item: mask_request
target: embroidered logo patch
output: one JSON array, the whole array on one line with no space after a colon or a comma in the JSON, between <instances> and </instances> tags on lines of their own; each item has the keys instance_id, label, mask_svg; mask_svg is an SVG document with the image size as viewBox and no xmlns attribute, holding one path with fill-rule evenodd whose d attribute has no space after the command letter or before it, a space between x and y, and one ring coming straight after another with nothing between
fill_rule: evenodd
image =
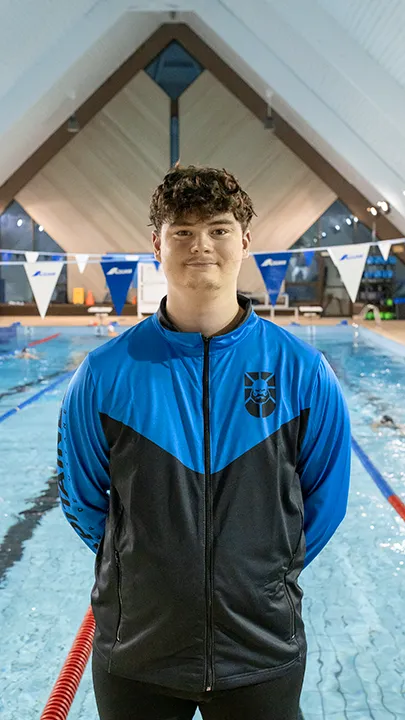
<instances>
[{"instance_id":1,"label":"embroidered logo patch","mask_svg":"<svg viewBox=\"0 0 405 720\"><path fill-rule=\"evenodd\" d=\"M268 417L274 411L276 404L276 386L274 373L266 372L250 372L245 374L245 406L247 410L252 416L261 418Z\"/></svg>"}]
</instances>

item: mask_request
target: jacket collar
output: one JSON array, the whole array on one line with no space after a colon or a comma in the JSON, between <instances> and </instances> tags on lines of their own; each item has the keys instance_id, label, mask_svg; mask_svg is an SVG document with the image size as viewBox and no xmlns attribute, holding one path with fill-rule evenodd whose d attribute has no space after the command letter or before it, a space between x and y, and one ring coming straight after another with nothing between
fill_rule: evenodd
<instances>
[{"instance_id":1,"label":"jacket collar","mask_svg":"<svg viewBox=\"0 0 405 720\"><path fill-rule=\"evenodd\" d=\"M249 334L258 321L258 317L253 309L251 300L242 294L237 293L238 304L244 309L244 315L239 319L238 325L229 332L222 335L218 335L210 338L210 350L213 352L224 350L239 342ZM166 309L167 295L162 300L159 308L152 318L155 326L166 338L170 342L175 345L180 346L185 350L187 348L192 352L200 353L204 343L204 338L201 333L185 332L179 331L168 318Z\"/></svg>"}]
</instances>

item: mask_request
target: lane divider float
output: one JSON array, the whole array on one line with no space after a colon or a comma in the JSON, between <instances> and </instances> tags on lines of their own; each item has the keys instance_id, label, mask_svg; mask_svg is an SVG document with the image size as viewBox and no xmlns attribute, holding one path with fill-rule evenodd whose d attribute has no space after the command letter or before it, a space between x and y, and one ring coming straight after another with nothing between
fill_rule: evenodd
<instances>
[{"instance_id":1,"label":"lane divider float","mask_svg":"<svg viewBox=\"0 0 405 720\"><path fill-rule=\"evenodd\" d=\"M74 374L75 370L63 373L58 379L46 387L42 389L16 407L12 408L1 415L0 416L0 423L7 419L9 417L15 414L34 402L40 397L44 394L50 391L69 378Z\"/></svg>"},{"instance_id":2,"label":"lane divider float","mask_svg":"<svg viewBox=\"0 0 405 720\"><path fill-rule=\"evenodd\" d=\"M31 341L24 347L33 347L37 345L45 343L56 338L60 336L60 333L55 333L55 334L36 340ZM16 356L14 355L20 351L16 350L12 350L14 351L9 351L0 354L0 358L4 358Z\"/></svg>"},{"instance_id":3,"label":"lane divider float","mask_svg":"<svg viewBox=\"0 0 405 720\"><path fill-rule=\"evenodd\" d=\"M59 331L58 333L48 336L44 338L32 341L27 344L27 347L31 347L47 342L56 338L60 336L60 335Z\"/></svg>"},{"instance_id":4,"label":"lane divider float","mask_svg":"<svg viewBox=\"0 0 405 720\"><path fill-rule=\"evenodd\" d=\"M66 720L91 653L93 640L95 629L95 622L91 606L89 607L73 643L72 647L61 670L44 709L39 720Z\"/></svg>"},{"instance_id":5,"label":"lane divider float","mask_svg":"<svg viewBox=\"0 0 405 720\"><path fill-rule=\"evenodd\" d=\"M405 521L405 504L393 490L384 478L352 435L352 447L363 466L369 474L383 495L404 521Z\"/></svg>"}]
</instances>

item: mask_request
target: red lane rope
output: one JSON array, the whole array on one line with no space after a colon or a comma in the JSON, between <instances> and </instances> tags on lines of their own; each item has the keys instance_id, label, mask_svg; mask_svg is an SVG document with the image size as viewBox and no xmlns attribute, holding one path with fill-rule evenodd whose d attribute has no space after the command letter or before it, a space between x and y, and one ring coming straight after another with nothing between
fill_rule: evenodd
<instances>
[{"instance_id":1,"label":"red lane rope","mask_svg":"<svg viewBox=\"0 0 405 720\"><path fill-rule=\"evenodd\" d=\"M32 341L28 343L27 347L31 347L36 345L41 344L56 338L61 334L59 333L57 333L50 336L46 337L42 339Z\"/></svg>"},{"instance_id":2,"label":"red lane rope","mask_svg":"<svg viewBox=\"0 0 405 720\"><path fill-rule=\"evenodd\" d=\"M392 494L394 495L388 497L388 501L402 518L404 521L405 519L405 505L399 497L395 494Z\"/></svg>"},{"instance_id":3,"label":"red lane rope","mask_svg":"<svg viewBox=\"0 0 405 720\"><path fill-rule=\"evenodd\" d=\"M42 714L41 713L40 720L66 720L91 653L93 640L95 629L95 622L91 606L89 607L77 634L71 649L63 666Z\"/></svg>"}]
</instances>

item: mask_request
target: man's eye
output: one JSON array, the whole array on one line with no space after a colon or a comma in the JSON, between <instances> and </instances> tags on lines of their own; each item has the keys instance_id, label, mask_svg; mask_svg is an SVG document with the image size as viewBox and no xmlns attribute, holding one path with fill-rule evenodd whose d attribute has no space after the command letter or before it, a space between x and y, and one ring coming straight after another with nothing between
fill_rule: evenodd
<instances>
[{"instance_id":1,"label":"man's eye","mask_svg":"<svg viewBox=\"0 0 405 720\"><path fill-rule=\"evenodd\" d=\"M190 235L190 231L184 230L180 230L176 232L176 235L182 237Z\"/></svg>"},{"instance_id":2,"label":"man's eye","mask_svg":"<svg viewBox=\"0 0 405 720\"><path fill-rule=\"evenodd\" d=\"M213 231L214 234L217 234L222 235L227 233L227 230L223 228L218 228Z\"/></svg>"}]
</instances>

